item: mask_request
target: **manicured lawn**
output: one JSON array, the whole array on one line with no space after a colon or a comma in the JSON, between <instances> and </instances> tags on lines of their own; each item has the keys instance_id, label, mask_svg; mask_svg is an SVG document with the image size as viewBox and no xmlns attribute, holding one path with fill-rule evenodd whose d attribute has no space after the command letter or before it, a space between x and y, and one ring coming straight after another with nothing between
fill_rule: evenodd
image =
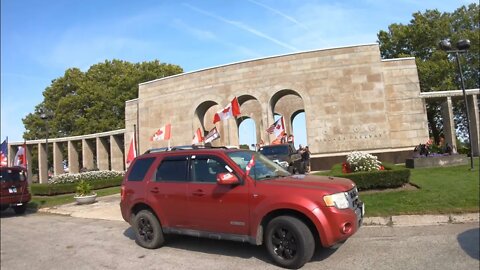
<instances>
[{"instance_id":1,"label":"manicured lawn","mask_svg":"<svg viewBox=\"0 0 480 270\"><path fill-rule=\"evenodd\" d=\"M28 208L36 209L41 208L50 207L63 204L71 203L75 201L73 197L75 194L64 194L66 195L48 196L33 196L32 199L28 204ZM98 196L98 197L116 194L120 192L120 186L116 186L118 187L113 187L102 189L95 190Z\"/></svg>"},{"instance_id":2,"label":"manicured lawn","mask_svg":"<svg viewBox=\"0 0 480 270\"><path fill-rule=\"evenodd\" d=\"M479 159L475 158L475 171L470 171L470 165L452 167L412 169L410 182L417 185L421 188L417 190L406 190L395 192L382 192L366 194L360 193L361 199L366 203L366 216L383 216L407 214L435 214L479 212Z\"/></svg>"}]
</instances>

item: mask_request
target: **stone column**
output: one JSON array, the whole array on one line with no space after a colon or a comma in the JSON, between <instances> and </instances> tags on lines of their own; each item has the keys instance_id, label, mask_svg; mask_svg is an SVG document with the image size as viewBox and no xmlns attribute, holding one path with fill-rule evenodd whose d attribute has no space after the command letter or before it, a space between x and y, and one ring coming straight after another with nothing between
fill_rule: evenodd
<instances>
[{"instance_id":1,"label":"stone column","mask_svg":"<svg viewBox=\"0 0 480 270\"><path fill-rule=\"evenodd\" d=\"M46 144L39 143L38 146L38 151L39 171L39 183L43 184L48 182L48 165L46 148Z\"/></svg>"},{"instance_id":2,"label":"stone column","mask_svg":"<svg viewBox=\"0 0 480 270\"><path fill-rule=\"evenodd\" d=\"M265 109L263 110L265 113L263 116L262 114L263 122L265 125L266 123L265 130L269 128L275 121L274 118L274 114L269 101L267 103L262 106L265 106ZM275 136L273 135L269 135L267 132L264 139L266 146L268 143L269 145L271 141L275 139Z\"/></svg>"},{"instance_id":3,"label":"stone column","mask_svg":"<svg viewBox=\"0 0 480 270\"><path fill-rule=\"evenodd\" d=\"M53 145L53 155L54 175L64 174L63 159L63 155L61 147L61 144L58 142L54 142Z\"/></svg>"},{"instance_id":4,"label":"stone column","mask_svg":"<svg viewBox=\"0 0 480 270\"><path fill-rule=\"evenodd\" d=\"M33 177L32 170L32 160L31 151L31 147L32 146L26 145L25 150L25 156L27 164L27 170L28 180L29 184L32 183L32 175Z\"/></svg>"},{"instance_id":5,"label":"stone column","mask_svg":"<svg viewBox=\"0 0 480 270\"><path fill-rule=\"evenodd\" d=\"M71 173L79 173L79 154L74 142L72 141L68 141L68 146L67 144L68 150L68 172Z\"/></svg>"},{"instance_id":6,"label":"stone column","mask_svg":"<svg viewBox=\"0 0 480 270\"><path fill-rule=\"evenodd\" d=\"M95 168L94 159L94 147L93 143L89 140L85 139L82 139L82 167L86 169L91 170Z\"/></svg>"},{"instance_id":7,"label":"stone column","mask_svg":"<svg viewBox=\"0 0 480 270\"><path fill-rule=\"evenodd\" d=\"M443 120L443 131L445 138L445 143L449 143L453 148L453 149L457 149L456 140L455 126L454 125L453 110L451 97L447 97L445 101L443 102L442 103L441 108L441 112Z\"/></svg>"},{"instance_id":8,"label":"stone column","mask_svg":"<svg viewBox=\"0 0 480 270\"><path fill-rule=\"evenodd\" d=\"M473 156L479 156L480 150L479 152L480 136L480 118L477 99L477 95L469 95L471 96L467 96L467 100L468 104L470 121L470 129L472 144L472 152Z\"/></svg>"},{"instance_id":9,"label":"stone column","mask_svg":"<svg viewBox=\"0 0 480 270\"><path fill-rule=\"evenodd\" d=\"M109 170L109 163L108 156L109 158L108 151L108 145L107 140L108 139L104 138L97 137L96 140L97 164L97 168L100 170Z\"/></svg>"},{"instance_id":10,"label":"stone column","mask_svg":"<svg viewBox=\"0 0 480 270\"><path fill-rule=\"evenodd\" d=\"M111 164L111 169L115 171L125 171L124 167L125 161L124 163L122 148L123 146L121 141L121 137L117 135L111 135L110 138L110 144Z\"/></svg>"}]
</instances>

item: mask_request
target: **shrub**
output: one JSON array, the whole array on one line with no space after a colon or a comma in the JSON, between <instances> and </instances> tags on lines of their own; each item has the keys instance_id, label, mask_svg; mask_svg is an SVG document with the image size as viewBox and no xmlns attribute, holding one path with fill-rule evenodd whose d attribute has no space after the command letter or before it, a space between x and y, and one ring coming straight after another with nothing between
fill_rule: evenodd
<instances>
[{"instance_id":1,"label":"shrub","mask_svg":"<svg viewBox=\"0 0 480 270\"><path fill-rule=\"evenodd\" d=\"M405 184L409 182L410 174L410 170L402 167L389 164L384 164L385 170L364 172L344 173L342 171L342 164L335 164L332 168L330 175L337 177L347 178L355 182L359 190L378 189L400 187Z\"/></svg>"},{"instance_id":2,"label":"shrub","mask_svg":"<svg viewBox=\"0 0 480 270\"><path fill-rule=\"evenodd\" d=\"M75 183L83 180L88 181L95 181L114 178L119 177L123 177L126 172L114 171L90 171L86 172L72 174L61 174L53 177L47 182L50 184L73 183Z\"/></svg>"},{"instance_id":3,"label":"shrub","mask_svg":"<svg viewBox=\"0 0 480 270\"><path fill-rule=\"evenodd\" d=\"M377 171L381 170L382 166L381 162L379 161L378 161L377 157L367 153L360 152L354 151L347 155L346 160L346 161L351 172L370 171Z\"/></svg>"},{"instance_id":4,"label":"shrub","mask_svg":"<svg viewBox=\"0 0 480 270\"><path fill-rule=\"evenodd\" d=\"M36 184L34 183L30 185L32 194L34 195L47 196L59 195L62 194L75 193L76 189L77 183L71 183L49 184ZM92 181L88 182L93 190L105 188L109 187L120 186L124 177L116 176L118 177L113 177L108 179L104 179Z\"/></svg>"},{"instance_id":5,"label":"shrub","mask_svg":"<svg viewBox=\"0 0 480 270\"><path fill-rule=\"evenodd\" d=\"M90 184L86 181L84 180L82 180L77 184L76 189L76 196L86 196L91 194L92 192L92 188Z\"/></svg>"}]
</instances>

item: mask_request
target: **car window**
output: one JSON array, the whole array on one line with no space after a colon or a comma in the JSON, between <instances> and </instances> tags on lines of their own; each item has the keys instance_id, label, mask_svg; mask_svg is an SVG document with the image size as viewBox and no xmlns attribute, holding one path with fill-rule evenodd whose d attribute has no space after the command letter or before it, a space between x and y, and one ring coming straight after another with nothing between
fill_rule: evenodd
<instances>
[{"instance_id":1,"label":"car window","mask_svg":"<svg viewBox=\"0 0 480 270\"><path fill-rule=\"evenodd\" d=\"M254 159L253 166L250 171L249 174L250 177L256 180L261 180L287 176L291 174L290 173L277 164L272 161L262 154L260 153L249 151L238 151L226 153L242 170L246 171L247 164L249 163L253 155Z\"/></svg>"},{"instance_id":2,"label":"car window","mask_svg":"<svg viewBox=\"0 0 480 270\"><path fill-rule=\"evenodd\" d=\"M185 182L189 181L187 173L188 168L187 167L188 161L186 156L178 156L176 157L172 157L166 158L161 162L157 168L155 177L155 181L166 181Z\"/></svg>"},{"instance_id":3,"label":"car window","mask_svg":"<svg viewBox=\"0 0 480 270\"><path fill-rule=\"evenodd\" d=\"M218 173L229 172L226 168L226 163L218 157L210 156L192 156L191 160L192 164L191 171L192 176L192 180L196 182L203 182L216 183L216 177Z\"/></svg>"},{"instance_id":4,"label":"car window","mask_svg":"<svg viewBox=\"0 0 480 270\"><path fill-rule=\"evenodd\" d=\"M155 159L154 157L151 157L147 158L137 159L133 165L133 167L129 175L127 180L130 181L143 181L143 180L151 165Z\"/></svg>"},{"instance_id":5,"label":"car window","mask_svg":"<svg viewBox=\"0 0 480 270\"><path fill-rule=\"evenodd\" d=\"M0 181L5 182L13 182L22 181L26 180L26 176L24 171L19 170L7 169L2 169L0 175Z\"/></svg>"},{"instance_id":6,"label":"car window","mask_svg":"<svg viewBox=\"0 0 480 270\"><path fill-rule=\"evenodd\" d=\"M259 152L263 154L264 155L287 155L289 154L289 150L288 146L285 146L281 145L283 146L267 147L262 147Z\"/></svg>"}]
</instances>

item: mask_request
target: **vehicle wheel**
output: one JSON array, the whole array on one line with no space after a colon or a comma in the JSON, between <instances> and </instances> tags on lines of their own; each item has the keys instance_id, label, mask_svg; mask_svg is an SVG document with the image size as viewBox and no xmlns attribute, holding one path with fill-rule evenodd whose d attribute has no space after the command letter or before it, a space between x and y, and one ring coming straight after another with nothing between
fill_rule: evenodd
<instances>
[{"instance_id":1,"label":"vehicle wheel","mask_svg":"<svg viewBox=\"0 0 480 270\"><path fill-rule=\"evenodd\" d=\"M137 244L145 248L152 249L158 248L163 245L164 241L164 237L162 229L159 221L156 217L151 211L147 210L142 210L134 216L134 221L132 225L135 233L135 240Z\"/></svg>"},{"instance_id":2,"label":"vehicle wheel","mask_svg":"<svg viewBox=\"0 0 480 270\"><path fill-rule=\"evenodd\" d=\"M13 208L16 214L24 214L26 210L27 206L26 204L23 204L19 206L14 206Z\"/></svg>"},{"instance_id":3,"label":"vehicle wheel","mask_svg":"<svg viewBox=\"0 0 480 270\"><path fill-rule=\"evenodd\" d=\"M308 227L301 221L296 218L289 216L279 216L269 222L265 235L265 240L267 251L275 263L281 267L290 268L300 268L307 262L311 260L315 249L315 242L312 234Z\"/></svg>"}]
</instances>

